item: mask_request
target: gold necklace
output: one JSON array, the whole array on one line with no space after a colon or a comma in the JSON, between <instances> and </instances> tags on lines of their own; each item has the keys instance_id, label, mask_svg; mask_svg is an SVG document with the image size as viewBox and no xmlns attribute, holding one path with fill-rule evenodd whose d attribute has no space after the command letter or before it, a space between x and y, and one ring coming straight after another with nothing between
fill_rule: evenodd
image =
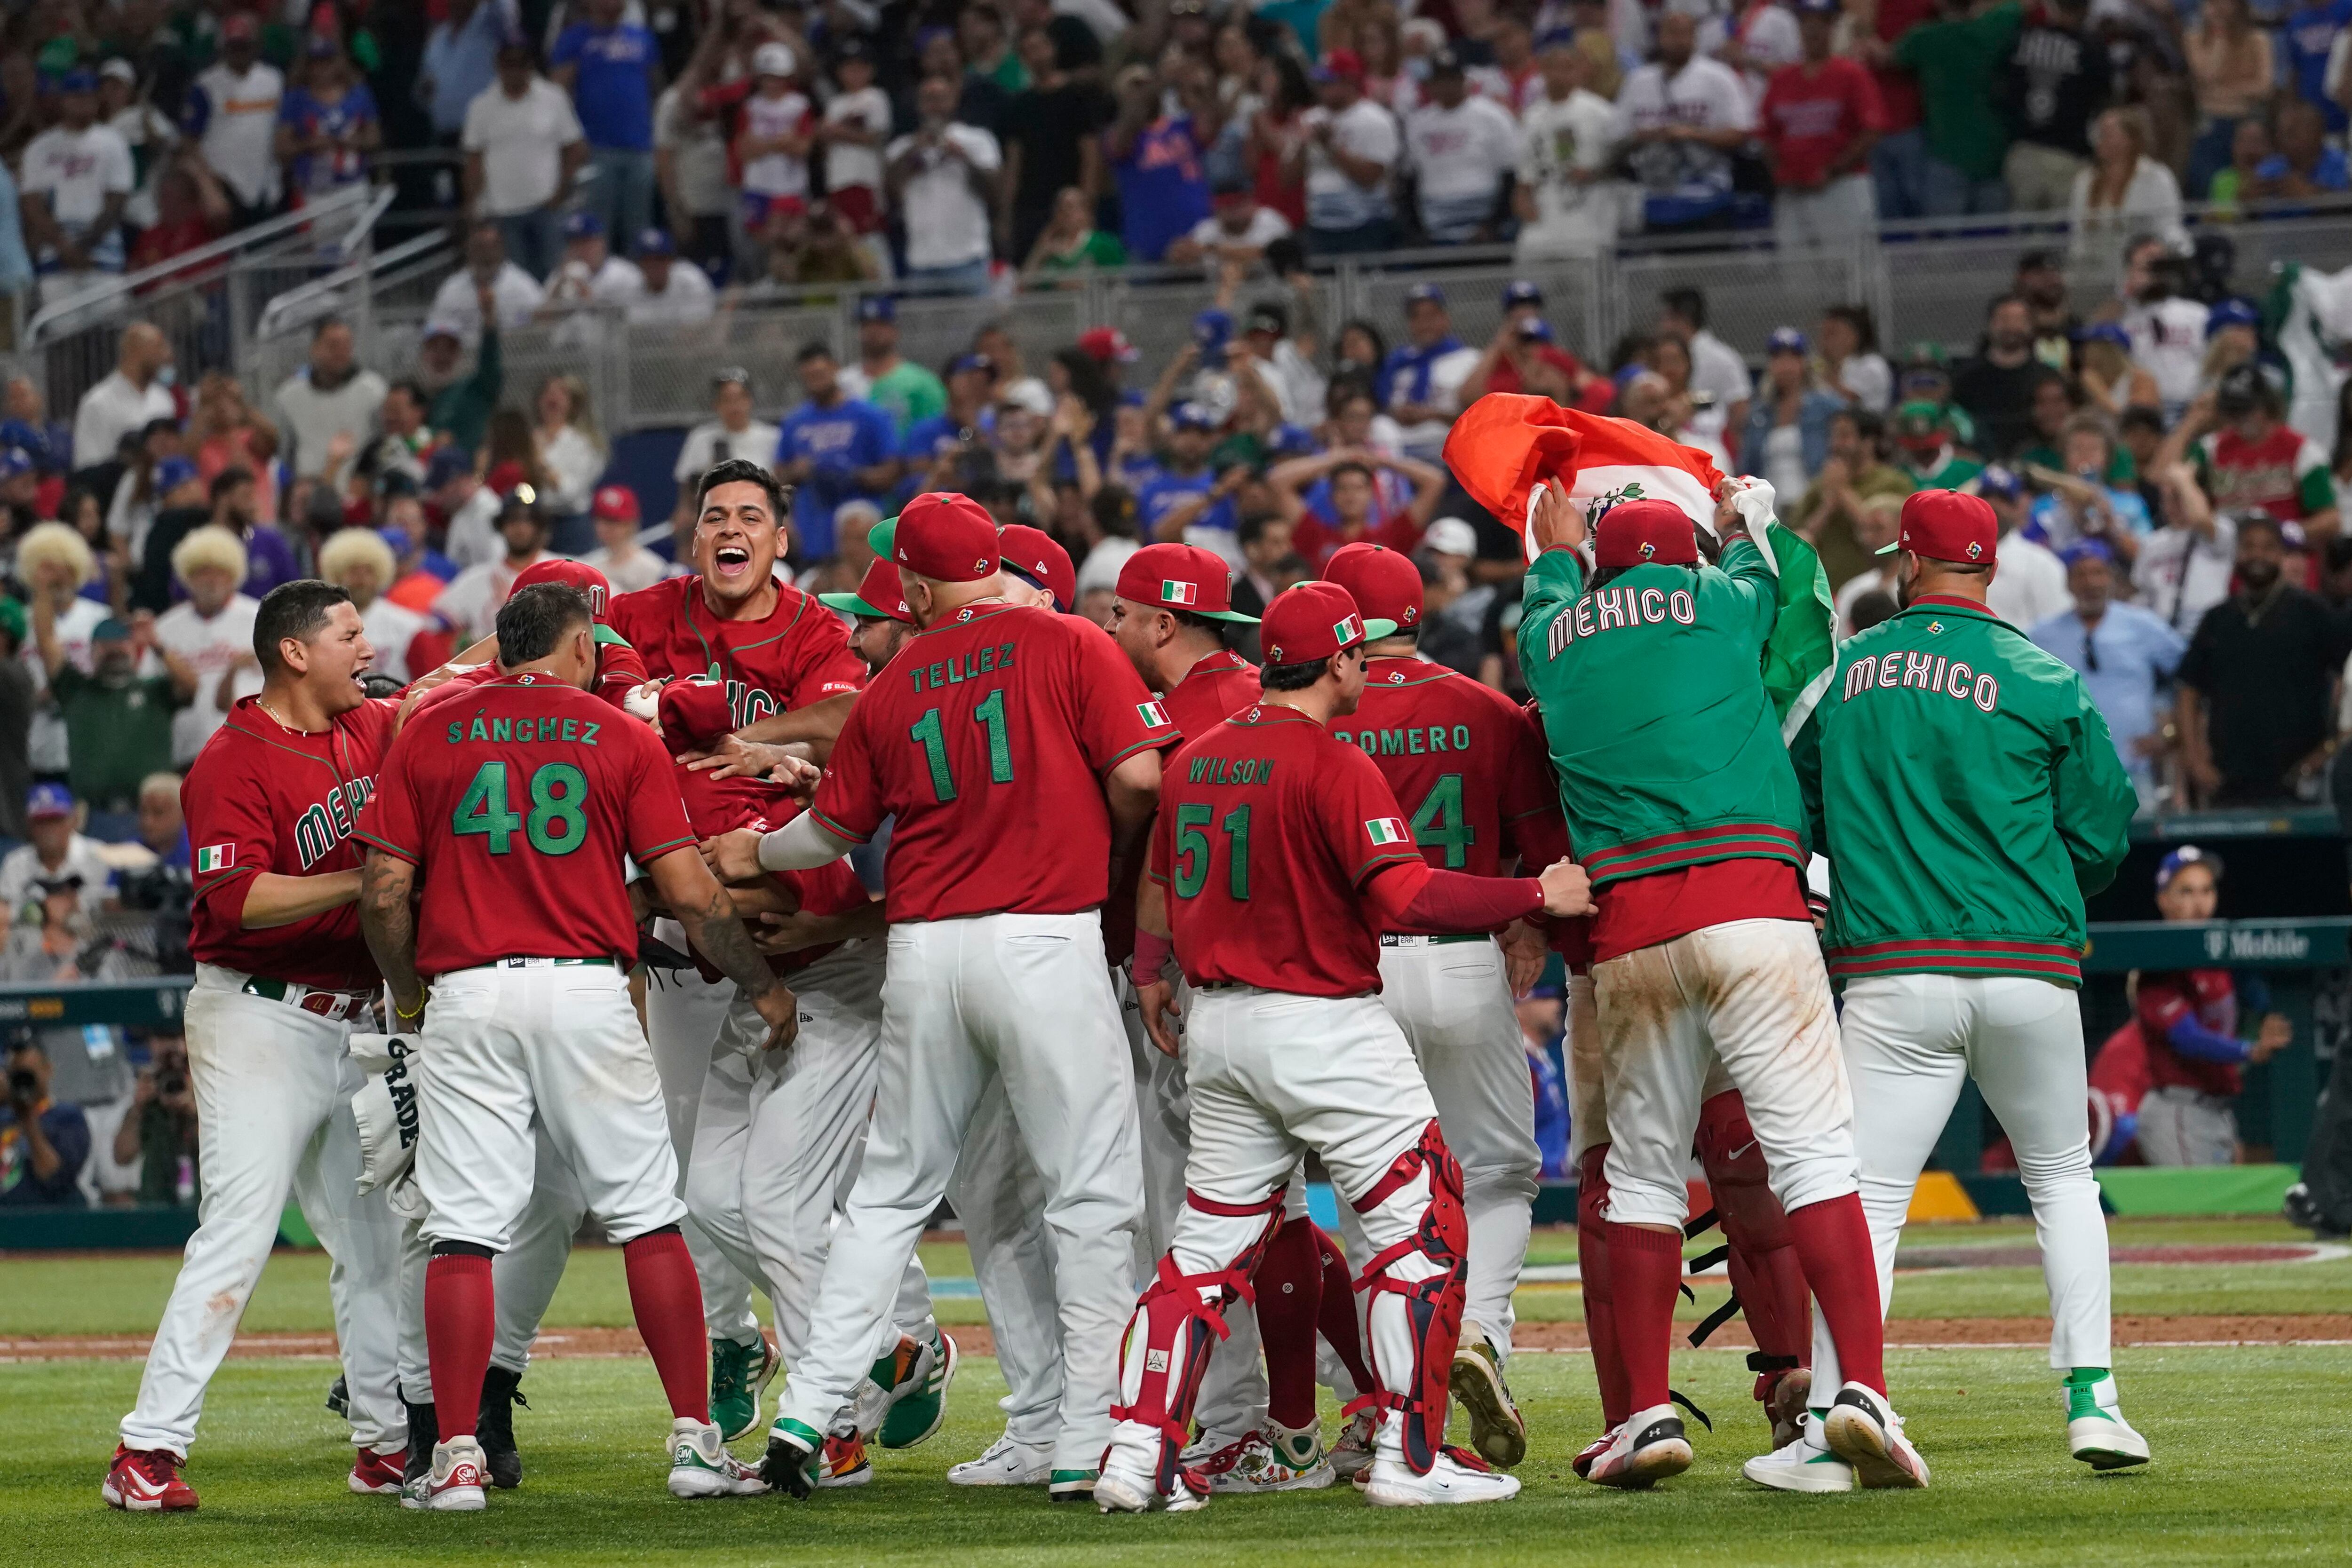
<instances>
[{"instance_id":1,"label":"gold necklace","mask_svg":"<svg viewBox=\"0 0 2352 1568\"><path fill-rule=\"evenodd\" d=\"M313 732L293 726L264 699L257 695L255 699L257 706L289 734L307 736Z\"/></svg>"}]
</instances>

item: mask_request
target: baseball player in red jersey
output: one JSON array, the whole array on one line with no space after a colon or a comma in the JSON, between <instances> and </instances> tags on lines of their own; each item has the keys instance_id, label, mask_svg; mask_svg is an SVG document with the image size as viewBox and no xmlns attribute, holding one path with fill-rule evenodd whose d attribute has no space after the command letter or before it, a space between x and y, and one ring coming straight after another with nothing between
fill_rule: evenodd
<instances>
[{"instance_id":1,"label":"baseball player in red jersey","mask_svg":"<svg viewBox=\"0 0 2352 1568\"><path fill-rule=\"evenodd\" d=\"M1233 1336L1206 1375L1193 1412L1201 1437L1183 1457L1215 1490L1244 1492L1317 1488L1370 1464L1370 1416L1350 1423L1339 1448L1325 1454L1317 1411L1317 1332L1328 1314L1334 1347L1356 1378L1343 1400L1370 1385L1362 1366L1350 1279L1339 1249L1307 1218L1303 1178L1287 1185L1284 1222L1256 1267L1255 1311L1229 1324ZM1225 628L1256 622L1231 609L1230 570L1221 557L1196 547L1171 543L1148 546L1123 563L1111 612L1111 632L1184 738L1194 738L1260 699L1257 671L1225 645ZM1147 1272L1168 1248L1183 1205L1188 1103L1182 1063L1152 1047L1130 979L1122 974L1119 984L1138 1082L1149 1221ZM1325 1259L1337 1278L1327 1301ZM1265 1352L1262 1382L1258 1352L1261 1337Z\"/></svg>"},{"instance_id":2,"label":"baseball player in red jersey","mask_svg":"<svg viewBox=\"0 0 2352 1568\"><path fill-rule=\"evenodd\" d=\"M1381 1000L1404 1033L1429 1086L1448 1145L1462 1167L1469 1245L1463 1332L1451 1371L1452 1391L1472 1416L1471 1446L1492 1463L1509 1468L1526 1457L1526 1428L1504 1380L1515 1316L1511 1300L1526 1254L1541 1159L1533 1139L1533 1095L1513 995L1539 974L1544 944L1529 925L1512 926L1501 946L1487 933L1445 934L1391 929L1381 933ZM1532 818L1559 819L1541 739L1520 709L1487 686L1417 656L1423 595L1420 572L1408 557L1376 544L1344 545L1328 561L1324 579L1348 591L1364 615L1396 628L1368 647L1364 691L1355 711L1332 732L1372 758L1404 809L1413 842L1430 867L1491 878L1530 860L1520 836ZM1519 985L1506 977L1506 951L1521 970Z\"/></svg>"},{"instance_id":3,"label":"baseball player in red jersey","mask_svg":"<svg viewBox=\"0 0 2352 1568\"><path fill-rule=\"evenodd\" d=\"M641 690L651 680L643 659L609 624L608 614L614 597L609 582L599 570L575 559L548 557L518 574L512 588L517 591L544 582L561 582L575 588L588 600L596 621L597 668L592 692L641 719L650 717L653 695ZM404 694L403 724L447 687L479 684L499 676L497 639L492 635L465 650L450 662L412 684ZM633 695L638 706L629 706Z\"/></svg>"},{"instance_id":4,"label":"baseball player in red jersey","mask_svg":"<svg viewBox=\"0 0 2352 1568\"><path fill-rule=\"evenodd\" d=\"M530 1198L536 1161L534 1126L543 1126L606 1233L622 1243L635 1314L672 1407L670 1491L682 1499L762 1491L758 1477L731 1458L708 1413L698 1287L677 1226L684 1214L656 1074L626 986L637 938L621 862L640 865L698 946L742 987L782 1043L793 1033L794 998L772 974L698 856L660 743L585 691L596 670L593 618L583 595L551 583L513 594L497 617L504 674L448 716L406 728L386 756L380 787L357 831L369 849L360 919L391 990L395 1020L421 1018L415 1178L428 1209L425 1316L441 1434L423 1500L433 1511L479 1511L486 1474L472 1405L489 1361L495 1312L489 1260L506 1247Z\"/></svg>"},{"instance_id":5,"label":"baseball player in red jersey","mask_svg":"<svg viewBox=\"0 0 2352 1568\"><path fill-rule=\"evenodd\" d=\"M254 639L264 690L237 703L190 769L181 789L195 881L189 947L198 968L184 1018L205 1181L199 1220L152 1343L101 1493L110 1506L140 1511L193 1511L198 1497L181 1476L209 1381L230 1347L244 1308L268 1257L290 1193L333 1260L330 1281L358 1452L351 1483L356 1490L396 1490L404 1431L393 1367L399 1230L382 1195L355 1197L360 1147L348 1104L361 1080L345 1050L353 1019L366 1013L382 981L359 930L360 850L351 838L392 737L394 705L365 700L359 685L373 656L348 593L308 580L274 589L257 608Z\"/></svg>"},{"instance_id":6,"label":"baseball player in red jersey","mask_svg":"<svg viewBox=\"0 0 2352 1568\"><path fill-rule=\"evenodd\" d=\"M1226 1309L1247 1294L1258 1256L1278 1228L1286 1188L1304 1152L1317 1152L1364 1227L1372 1389L1361 1397L1383 1414L1364 1494L1375 1505L1482 1502L1515 1496L1519 1483L1444 1443L1449 1370L1460 1325L1466 1239L1459 1172L1438 1128L1434 1106L1402 1032L1377 998L1380 930L1493 929L1536 913L1580 914L1590 903L1581 869L1561 862L1538 880L1483 878L1429 869L1415 850L1392 791L1370 761L1325 727L1352 711L1364 688L1363 643L1395 628L1362 619L1345 590L1319 581L1278 595L1263 622L1265 698L1187 743L1171 759L1139 916L1137 960L1146 1023L1162 1050L1174 1051L1165 967L1171 955L1196 993L1181 1048L1192 1102L1186 1200L1174 1241L1132 1312L1120 1353L1118 1421L1095 1495L1104 1511L1188 1511L1206 1505L1205 1483L1180 1463L1185 1427Z\"/></svg>"},{"instance_id":7,"label":"baseball player in red jersey","mask_svg":"<svg viewBox=\"0 0 2352 1568\"><path fill-rule=\"evenodd\" d=\"M772 474L760 463L734 459L711 466L698 484L692 555L698 576L674 578L614 600L607 620L656 678L705 677L723 683L736 727L756 726L761 740L808 742L821 760L864 678L863 662L845 645L838 621L778 570L785 499ZM680 1170L689 1175L704 1087L713 1062L759 1029L727 981L709 982L690 971L654 970L646 994L646 1014ZM701 1273L711 1343L714 1413L731 1439L757 1428L761 1396L778 1364L751 1310L750 1283L689 1222L685 1231ZM765 773L772 756L729 739L719 755L747 771ZM676 922L661 921L654 935L675 948L683 939ZM713 1129L722 1142L740 1136L740 1125Z\"/></svg>"},{"instance_id":8,"label":"baseball player in red jersey","mask_svg":"<svg viewBox=\"0 0 2352 1568\"><path fill-rule=\"evenodd\" d=\"M1005 602L995 524L967 497L919 496L898 518L892 548L911 611L924 629L859 698L839 737L810 810L766 838L735 833L705 847L728 879L825 863L896 818L886 863L888 962L882 1077L865 1163L833 1240L804 1360L792 1370L769 1447L769 1479L804 1496L824 1428L890 1335L887 1311L898 1280L948 1181L982 1095L999 1079L1044 1186L1062 1325L1063 1393L1050 1489L1055 1497L1087 1496L1108 1432L1116 1326L1124 1315L1141 1202L1130 1075L1102 945L1100 915L1114 852L1132 848L1158 800L1159 751L1173 736L1109 639L1069 619Z\"/></svg>"}]
</instances>

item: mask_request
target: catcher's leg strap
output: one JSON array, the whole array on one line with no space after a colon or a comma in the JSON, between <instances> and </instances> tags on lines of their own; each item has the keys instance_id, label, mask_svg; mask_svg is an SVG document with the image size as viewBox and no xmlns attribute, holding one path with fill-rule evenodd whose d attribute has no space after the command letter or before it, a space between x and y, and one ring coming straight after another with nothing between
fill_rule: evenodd
<instances>
[{"instance_id":1,"label":"catcher's leg strap","mask_svg":"<svg viewBox=\"0 0 2352 1568\"><path fill-rule=\"evenodd\" d=\"M1357 1282L1367 1294L1370 1367L1376 1385L1347 1406L1347 1414L1370 1406L1402 1414L1404 1459L1416 1473L1426 1474L1444 1448L1450 1371L1460 1332L1466 1278L1467 1224L1462 1203L1462 1174L1433 1119L1417 1143L1400 1155L1381 1178L1353 1202L1374 1252Z\"/></svg>"}]
</instances>

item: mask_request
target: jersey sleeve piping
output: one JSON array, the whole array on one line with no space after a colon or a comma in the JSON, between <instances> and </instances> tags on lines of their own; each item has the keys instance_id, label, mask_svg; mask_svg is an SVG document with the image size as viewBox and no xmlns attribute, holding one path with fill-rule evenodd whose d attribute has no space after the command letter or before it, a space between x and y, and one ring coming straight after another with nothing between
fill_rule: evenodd
<instances>
[{"instance_id":1,"label":"jersey sleeve piping","mask_svg":"<svg viewBox=\"0 0 2352 1568\"><path fill-rule=\"evenodd\" d=\"M846 827L821 810L813 805L808 810L808 814L816 818L833 836L853 843L863 844L870 841L870 834L858 832Z\"/></svg>"},{"instance_id":2,"label":"jersey sleeve piping","mask_svg":"<svg viewBox=\"0 0 2352 1568\"><path fill-rule=\"evenodd\" d=\"M402 847L370 831L360 830L353 832L353 837L399 859L413 864L421 864L421 857L415 852Z\"/></svg>"}]
</instances>

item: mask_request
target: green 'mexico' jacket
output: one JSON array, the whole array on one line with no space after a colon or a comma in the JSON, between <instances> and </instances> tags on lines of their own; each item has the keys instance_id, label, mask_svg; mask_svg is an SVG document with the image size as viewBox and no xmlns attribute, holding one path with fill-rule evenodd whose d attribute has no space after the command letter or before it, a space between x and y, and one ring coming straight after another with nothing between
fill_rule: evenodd
<instances>
[{"instance_id":1,"label":"green 'mexico' jacket","mask_svg":"<svg viewBox=\"0 0 2352 1568\"><path fill-rule=\"evenodd\" d=\"M1529 569L1517 637L1523 675L1539 702L1574 852L1598 888L1631 877L1730 859L1763 857L1805 867L1801 805L1774 704L1763 683L1763 653L1780 611L1777 576L1761 550L1743 537L1727 545L1717 566L1637 565L1589 591L1581 561L1567 549L1545 551Z\"/></svg>"},{"instance_id":2,"label":"green 'mexico' jacket","mask_svg":"<svg viewBox=\"0 0 2352 1568\"><path fill-rule=\"evenodd\" d=\"M1841 981L1896 973L2027 976L2079 986L2086 896L2107 885L2125 855L2137 798L2103 720L2074 671L1972 600L1930 595L1837 648L1835 663L1790 711L1790 754L1803 795L1811 841L1830 860L1832 901L1824 942L1832 977Z\"/></svg>"}]
</instances>

